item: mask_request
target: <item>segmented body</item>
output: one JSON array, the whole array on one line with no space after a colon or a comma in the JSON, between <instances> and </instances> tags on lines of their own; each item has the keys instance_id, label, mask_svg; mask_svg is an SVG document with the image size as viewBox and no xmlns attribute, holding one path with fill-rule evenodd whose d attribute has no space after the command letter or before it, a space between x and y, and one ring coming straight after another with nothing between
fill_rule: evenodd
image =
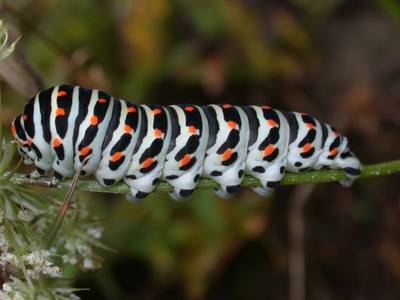
<instances>
[{"instance_id":1,"label":"segmented body","mask_svg":"<svg viewBox=\"0 0 400 300\"><path fill-rule=\"evenodd\" d=\"M361 164L349 149L347 138L341 135L331 126L320 122L308 114L278 111L267 106L234 106L229 104L200 106L194 105L172 105L164 107L159 105L134 105L100 91L74 86L62 85L40 92L28 102L23 113L12 121L11 130L18 143L20 153L26 157L25 161L34 163L36 170L30 175L37 178L53 170L53 184L57 183L65 177L72 177L87 156L86 164L81 168L81 175L94 175L100 184L107 186L123 179L131 188L130 198L143 198L153 191L161 178L172 186L171 196L175 199L181 199L190 195L196 187L201 176L211 178L221 185L215 192L221 197L227 198L238 190L245 174L257 177L261 186L253 189L260 195L268 196L284 176L285 170L296 172L325 167L344 170L349 177L341 184L348 185L360 174Z\"/></svg>"}]
</instances>

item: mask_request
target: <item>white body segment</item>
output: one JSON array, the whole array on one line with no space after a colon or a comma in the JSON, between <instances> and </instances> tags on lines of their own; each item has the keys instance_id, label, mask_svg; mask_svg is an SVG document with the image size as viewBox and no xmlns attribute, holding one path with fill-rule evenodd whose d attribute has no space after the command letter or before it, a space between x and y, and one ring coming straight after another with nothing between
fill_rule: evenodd
<instances>
[{"instance_id":1,"label":"white body segment","mask_svg":"<svg viewBox=\"0 0 400 300\"><path fill-rule=\"evenodd\" d=\"M105 186L112 184L124 178L130 166L135 145L136 145L139 134L138 124L140 124L141 119L140 110L135 106L127 105L126 101L120 100L118 104L116 104L117 109L115 119L119 121L115 123L115 127L108 137L108 145L103 145L102 158L96 171L95 176L98 181Z\"/></svg>"},{"instance_id":2,"label":"white body segment","mask_svg":"<svg viewBox=\"0 0 400 300\"><path fill-rule=\"evenodd\" d=\"M170 114L177 118L171 118L173 141L171 141L175 146L167 153L163 171L163 178L174 188L170 195L173 199L178 200L190 195L198 184L202 172L209 132L207 120L203 111L198 106L185 106L172 105L168 107Z\"/></svg>"},{"instance_id":3,"label":"white body segment","mask_svg":"<svg viewBox=\"0 0 400 300\"><path fill-rule=\"evenodd\" d=\"M283 177L287 159L289 136L289 127L284 116L281 112L274 110L276 121L272 119L267 119L264 115L264 111L261 107L251 106L257 118L260 122L255 141L248 147L248 152L246 160L246 173L260 180L261 186L253 189L260 195L265 197L269 196L272 191L280 182ZM274 143L275 136L279 137L276 143ZM268 144L264 142L268 140ZM274 154L276 150L278 154Z\"/></svg>"},{"instance_id":4,"label":"white body segment","mask_svg":"<svg viewBox=\"0 0 400 300\"><path fill-rule=\"evenodd\" d=\"M149 193L154 190L162 174L164 161L171 137L171 123L169 115L165 109L158 106L152 107L145 105L141 105L141 125L139 138L131 160L130 165L123 180L130 186L131 194L130 200L144 198Z\"/></svg>"},{"instance_id":5,"label":"white body segment","mask_svg":"<svg viewBox=\"0 0 400 300\"><path fill-rule=\"evenodd\" d=\"M206 150L206 155L203 170L203 176L211 178L220 184L220 188L216 190L217 195L223 198L227 198L232 194L238 190L243 179L249 135L249 129L248 120L242 109L228 104L221 105L208 105L209 113L214 114L216 118L212 122L216 122L219 130L209 133L215 136L215 144ZM215 123L213 128L216 128Z\"/></svg>"}]
</instances>

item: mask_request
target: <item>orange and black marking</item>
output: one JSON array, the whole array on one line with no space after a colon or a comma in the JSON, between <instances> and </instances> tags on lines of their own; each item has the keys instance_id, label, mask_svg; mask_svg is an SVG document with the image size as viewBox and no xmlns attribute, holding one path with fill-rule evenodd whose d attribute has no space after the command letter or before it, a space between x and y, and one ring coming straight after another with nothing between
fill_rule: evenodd
<instances>
[{"instance_id":1,"label":"orange and black marking","mask_svg":"<svg viewBox=\"0 0 400 300\"><path fill-rule=\"evenodd\" d=\"M153 120L152 124L147 124L141 128L141 130L138 141L139 145L144 138L144 134L148 131L147 125L152 127L153 140L147 149L143 152L139 160L141 167L139 171L143 174L146 174L152 171L158 164L157 156L161 153L164 143L164 138L168 127L167 124L168 124L166 112L162 106L158 105L148 105L153 115ZM148 122L147 117L142 109L143 114L142 115L144 119Z\"/></svg>"},{"instance_id":2,"label":"orange and black marking","mask_svg":"<svg viewBox=\"0 0 400 300\"><path fill-rule=\"evenodd\" d=\"M303 158L308 158L312 156L315 152L315 148L314 144L316 137L317 132L316 129L316 121L312 117L307 114L302 114L301 117L304 123L304 125L308 130L308 131L305 137L299 142L298 146L301 150L300 155Z\"/></svg>"},{"instance_id":3,"label":"orange and black marking","mask_svg":"<svg viewBox=\"0 0 400 300\"><path fill-rule=\"evenodd\" d=\"M258 148L262 152L264 161L271 162L277 158L279 154L279 149L276 145L280 138L279 128L280 126L280 120L278 115L275 110L268 107L263 107L263 113L264 119L267 123L270 129L268 135L260 144Z\"/></svg>"},{"instance_id":4,"label":"orange and black marking","mask_svg":"<svg viewBox=\"0 0 400 300\"><path fill-rule=\"evenodd\" d=\"M70 86L64 85L59 87L57 94L57 106L55 110L55 124L57 133L61 139L65 138L68 128L68 118L71 110L72 102L72 94L73 88Z\"/></svg>"}]
</instances>

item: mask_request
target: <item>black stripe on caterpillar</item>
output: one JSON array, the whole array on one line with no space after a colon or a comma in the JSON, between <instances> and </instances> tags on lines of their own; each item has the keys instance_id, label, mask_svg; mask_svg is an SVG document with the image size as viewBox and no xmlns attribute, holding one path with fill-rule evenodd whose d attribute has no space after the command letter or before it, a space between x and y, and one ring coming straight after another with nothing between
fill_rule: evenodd
<instances>
[{"instance_id":1,"label":"black stripe on caterpillar","mask_svg":"<svg viewBox=\"0 0 400 300\"><path fill-rule=\"evenodd\" d=\"M123 179L130 187L130 198L135 199L143 198L153 191L161 178L173 187L170 196L175 199L181 199L190 195L196 187L201 176L211 178L220 184L216 192L219 197L227 198L238 190L246 173L260 180L260 186L253 190L266 198L283 178L285 171L298 172L325 167L344 170L348 178L340 183L347 186L361 173L361 163L349 149L348 140L329 125L320 122L308 114L275 110L267 106L247 106L241 107L228 104L199 106L195 105L172 105L164 107L159 105L135 105L97 90L75 86L61 85L40 92L28 102L23 113L15 118L11 125L11 131L18 144L18 148L26 163L34 163L37 169L30 174L34 179L52 171L52 183L56 184L65 177L72 177L81 166L83 160L89 156L80 174L84 176L93 175L101 185L108 186Z\"/></svg>"}]
</instances>

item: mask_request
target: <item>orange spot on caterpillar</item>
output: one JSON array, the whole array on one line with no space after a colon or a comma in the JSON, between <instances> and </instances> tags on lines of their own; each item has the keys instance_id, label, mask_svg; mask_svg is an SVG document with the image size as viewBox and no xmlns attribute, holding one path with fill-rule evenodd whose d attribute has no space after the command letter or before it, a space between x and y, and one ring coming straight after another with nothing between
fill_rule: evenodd
<instances>
[{"instance_id":1,"label":"orange spot on caterpillar","mask_svg":"<svg viewBox=\"0 0 400 300\"><path fill-rule=\"evenodd\" d=\"M310 123L306 123L306 127L310 129L312 129L316 127L314 125Z\"/></svg>"},{"instance_id":2,"label":"orange spot on caterpillar","mask_svg":"<svg viewBox=\"0 0 400 300\"><path fill-rule=\"evenodd\" d=\"M333 156L337 155L338 151L338 148L335 148L330 151L330 155Z\"/></svg>"},{"instance_id":3,"label":"orange spot on caterpillar","mask_svg":"<svg viewBox=\"0 0 400 300\"><path fill-rule=\"evenodd\" d=\"M28 119L28 117L25 113L24 115L23 113L22 118L24 121Z\"/></svg>"},{"instance_id":4,"label":"orange spot on caterpillar","mask_svg":"<svg viewBox=\"0 0 400 300\"><path fill-rule=\"evenodd\" d=\"M197 130L197 128L193 126L189 126L188 128L188 132L192 134L195 134Z\"/></svg>"},{"instance_id":5,"label":"orange spot on caterpillar","mask_svg":"<svg viewBox=\"0 0 400 300\"><path fill-rule=\"evenodd\" d=\"M264 156L268 156L272 154L275 149L275 146L272 144L270 144L264 148L263 152Z\"/></svg>"},{"instance_id":6,"label":"orange spot on caterpillar","mask_svg":"<svg viewBox=\"0 0 400 300\"><path fill-rule=\"evenodd\" d=\"M99 121L97 116L93 115L90 120L90 124L94 126L98 124Z\"/></svg>"},{"instance_id":7,"label":"orange spot on caterpillar","mask_svg":"<svg viewBox=\"0 0 400 300\"><path fill-rule=\"evenodd\" d=\"M123 152L117 152L111 156L110 160L113 162L115 162L119 160L124 156Z\"/></svg>"},{"instance_id":8,"label":"orange spot on caterpillar","mask_svg":"<svg viewBox=\"0 0 400 300\"><path fill-rule=\"evenodd\" d=\"M228 160L232 155L233 153L232 149L228 148L221 156L221 159L224 161Z\"/></svg>"},{"instance_id":9,"label":"orange spot on caterpillar","mask_svg":"<svg viewBox=\"0 0 400 300\"><path fill-rule=\"evenodd\" d=\"M128 113L133 113L137 111L136 108L132 107L129 107L127 110Z\"/></svg>"},{"instance_id":10,"label":"orange spot on caterpillar","mask_svg":"<svg viewBox=\"0 0 400 300\"><path fill-rule=\"evenodd\" d=\"M58 91L57 93L57 97L59 97L67 95L67 92L65 91Z\"/></svg>"},{"instance_id":11,"label":"orange spot on caterpillar","mask_svg":"<svg viewBox=\"0 0 400 300\"><path fill-rule=\"evenodd\" d=\"M29 145L31 145L33 142L31 138L28 138L27 143Z\"/></svg>"},{"instance_id":12,"label":"orange spot on caterpillar","mask_svg":"<svg viewBox=\"0 0 400 300\"><path fill-rule=\"evenodd\" d=\"M104 98L99 98L98 101L99 103L103 104L107 102L108 101Z\"/></svg>"},{"instance_id":13,"label":"orange spot on caterpillar","mask_svg":"<svg viewBox=\"0 0 400 300\"><path fill-rule=\"evenodd\" d=\"M154 136L158 138L160 138L161 137L163 132L159 129L154 129Z\"/></svg>"},{"instance_id":14,"label":"orange spot on caterpillar","mask_svg":"<svg viewBox=\"0 0 400 300\"><path fill-rule=\"evenodd\" d=\"M88 154L91 150L92 149L88 146L86 146L82 148L79 153L81 155L79 156L84 156L88 155Z\"/></svg>"},{"instance_id":15,"label":"orange spot on caterpillar","mask_svg":"<svg viewBox=\"0 0 400 300\"><path fill-rule=\"evenodd\" d=\"M271 107L266 105L261 106L262 109L271 109Z\"/></svg>"},{"instance_id":16,"label":"orange spot on caterpillar","mask_svg":"<svg viewBox=\"0 0 400 300\"><path fill-rule=\"evenodd\" d=\"M192 159L192 157L188 154L187 154L179 161L180 165L180 166L184 166L188 164Z\"/></svg>"},{"instance_id":17,"label":"orange spot on caterpillar","mask_svg":"<svg viewBox=\"0 0 400 300\"><path fill-rule=\"evenodd\" d=\"M301 153L306 153L310 151L313 147L312 144L308 143L304 145L302 149L304 151Z\"/></svg>"},{"instance_id":18,"label":"orange spot on caterpillar","mask_svg":"<svg viewBox=\"0 0 400 300\"><path fill-rule=\"evenodd\" d=\"M267 122L269 126L274 127L278 127L278 126L277 122L272 119L268 119Z\"/></svg>"},{"instance_id":19,"label":"orange spot on caterpillar","mask_svg":"<svg viewBox=\"0 0 400 300\"><path fill-rule=\"evenodd\" d=\"M142 167L144 168L148 168L154 161L154 159L152 158L148 158L142 163Z\"/></svg>"},{"instance_id":20,"label":"orange spot on caterpillar","mask_svg":"<svg viewBox=\"0 0 400 300\"><path fill-rule=\"evenodd\" d=\"M124 132L126 133L130 133L134 130L133 129L131 126L127 125L125 125L124 128Z\"/></svg>"},{"instance_id":21,"label":"orange spot on caterpillar","mask_svg":"<svg viewBox=\"0 0 400 300\"><path fill-rule=\"evenodd\" d=\"M55 138L53 141L53 147L56 148L60 146L61 144L62 146L62 142L59 138Z\"/></svg>"},{"instance_id":22,"label":"orange spot on caterpillar","mask_svg":"<svg viewBox=\"0 0 400 300\"><path fill-rule=\"evenodd\" d=\"M227 123L228 127L233 129L237 127L236 126L238 125L236 122L232 121L228 121Z\"/></svg>"},{"instance_id":23,"label":"orange spot on caterpillar","mask_svg":"<svg viewBox=\"0 0 400 300\"><path fill-rule=\"evenodd\" d=\"M59 116L64 116L65 114L65 110L62 108L57 108L55 113L57 118Z\"/></svg>"},{"instance_id":24,"label":"orange spot on caterpillar","mask_svg":"<svg viewBox=\"0 0 400 300\"><path fill-rule=\"evenodd\" d=\"M184 108L185 110L190 112L194 110L195 109L191 106L188 106Z\"/></svg>"},{"instance_id":25,"label":"orange spot on caterpillar","mask_svg":"<svg viewBox=\"0 0 400 300\"><path fill-rule=\"evenodd\" d=\"M154 115L161 114L162 110L161 112L161 109L157 108L153 110L152 111Z\"/></svg>"},{"instance_id":26,"label":"orange spot on caterpillar","mask_svg":"<svg viewBox=\"0 0 400 300\"><path fill-rule=\"evenodd\" d=\"M226 109L227 109L234 107L230 104L223 104L223 108Z\"/></svg>"}]
</instances>

